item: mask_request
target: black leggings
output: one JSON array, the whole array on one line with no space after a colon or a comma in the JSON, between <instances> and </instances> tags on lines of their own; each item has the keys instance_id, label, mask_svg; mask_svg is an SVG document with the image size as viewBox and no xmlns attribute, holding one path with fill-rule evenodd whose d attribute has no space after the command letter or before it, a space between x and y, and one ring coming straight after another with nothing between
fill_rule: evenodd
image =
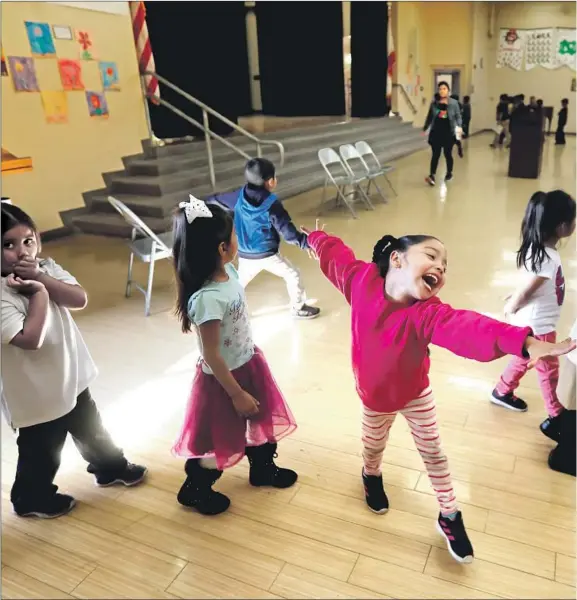
<instances>
[{"instance_id":1,"label":"black leggings","mask_svg":"<svg viewBox=\"0 0 577 600\"><path fill-rule=\"evenodd\" d=\"M452 155L452 151L454 142L453 140L443 145L437 143L431 146L432 148L432 154L430 166L430 175L435 176L441 154L442 150L445 157L447 169L447 174L452 174L454 162Z\"/></svg>"}]
</instances>

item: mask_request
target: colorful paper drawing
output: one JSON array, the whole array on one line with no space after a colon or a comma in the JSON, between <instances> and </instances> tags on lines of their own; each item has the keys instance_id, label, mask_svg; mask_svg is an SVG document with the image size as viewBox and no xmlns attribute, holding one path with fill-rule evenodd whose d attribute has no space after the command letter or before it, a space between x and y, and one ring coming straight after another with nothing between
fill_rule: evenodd
<instances>
[{"instance_id":1,"label":"colorful paper drawing","mask_svg":"<svg viewBox=\"0 0 577 600\"><path fill-rule=\"evenodd\" d=\"M47 23L27 22L26 20L25 24L29 41L32 54L36 56L51 56L56 54L55 48L51 32L50 27Z\"/></svg>"},{"instance_id":2,"label":"colorful paper drawing","mask_svg":"<svg viewBox=\"0 0 577 600\"><path fill-rule=\"evenodd\" d=\"M6 58L3 51L3 47L1 50L1 76L8 76L8 71L7 67Z\"/></svg>"},{"instance_id":3,"label":"colorful paper drawing","mask_svg":"<svg viewBox=\"0 0 577 600\"><path fill-rule=\"evenodd\" d=\"M52 28L53 35L55 39L65 40L69 40L69 41L73 40L73 35L72 30L69 26L59 25L53 25Z\"/></svg>"},{"instance_id":4,"label":"colorful paper drawing","mask_svg":"<svg viewBox=\"0 0 577 600\"><path fill-rule=\"evenodd\" d=\"M77 41L80 46L81 50L80 57L83 60L95 60L92 41L91 41L89 33L85 31L77 31Z\"/></svg>"},{"instance_id":5,"label":"colorful paper drawing","mask_svg":"<svg viewBox=\"0 0 577 600\"><path fill-rule=\"evenodd\" d=\"M99 65L100 72L104 90L109 91L115 90L116 91L120 90L118 69L116 63L112 62L100 62Z\"/></svg>"},{"instance_id":6,"label":"colorful paper drawing","mask_svg":"<svg viewBox=\"0 0 577 600\"><path fill-rule=\"evenodd\" d=\"M19 92L36 92L40 91L39 88L33 59L29 57L23 57L9 56L8 61L15 90Z\"/></svg>"},{"instance_id":7,"label":"colorful paper drawing","mask_svg":"<svg viewBox=\"0 0 577 600\"><path fill-rule=\"evenodd\" d=\"M109 114L107 102L104 93L92 91L86 91L86 96L88 107L90 117L102 117L107 118Z\"/></svg>"},{"instance_id":8,"label":"colorful paper drawing","mask_svg":"<svg viewBox=\"0 0 577 600\"><path fill-rule=\"evenodd\" d=\"M82 79L81 63L79 60L59 59L58 64L62 84L65 91L80 91L86 89Z\"/></svg>"},{"instance_id":9,"label":"colorful paper drawing","mask_svg":"<svg viewBox=\"0 0 577 600\"><path fill-rule=\"evenodd\" d=\"M65 91L42 91L41 96L42 102L47 123L52 124L64 124L68 123L68 112L67 97Z\"/></svg>"}]
</instances>

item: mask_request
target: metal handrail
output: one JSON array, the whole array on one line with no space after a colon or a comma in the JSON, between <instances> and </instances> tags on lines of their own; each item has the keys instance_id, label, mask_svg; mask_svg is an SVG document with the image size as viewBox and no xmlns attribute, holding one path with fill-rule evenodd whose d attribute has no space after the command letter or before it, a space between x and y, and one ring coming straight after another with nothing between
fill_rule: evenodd
<instances>
[{"instance_id":1,"label":"metal handrail","mask_svg":"<svg viewBox=\"0 0 577 600\"><path fill-rule=\"evenodd\" d=\"M398 83L393 83L393 88L397 88L401 90L403 94L403 95L408 103L413 115L415 115L418 113L418 109L415 107L410 98L403 85L402 85Z\"/></svg>"},{"instance_id":2,"label":"metal handrail","mask_svg":"<svg viewBox=\"0 0 577 600\"><path fill-rule=\"evenodd\" d=\"M202 124L162 98L155 98L154 101L166 107L173 112L204 131L209 169L209 174L212 187L216 192L216 180L211 140L216 139L245 158L250 159L249 155L231 142L210 130L208 114L212 115L242 135L256 144L257 156L262 157L262 145L275 145L279 151L280 157L279 165L284 166L285 152L283 144L275 140L263 140L252 134L201 101L186 92L156 72L150 71L143 71L140 77L150 76L155 78L160 82L200 108L202 112L203 120Z\"/></svg>"}]
</instances>

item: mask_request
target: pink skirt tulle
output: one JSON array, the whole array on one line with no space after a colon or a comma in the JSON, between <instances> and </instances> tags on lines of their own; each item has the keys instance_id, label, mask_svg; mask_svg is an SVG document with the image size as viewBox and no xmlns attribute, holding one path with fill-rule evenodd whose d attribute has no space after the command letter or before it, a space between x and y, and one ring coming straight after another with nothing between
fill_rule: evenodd
<instances>
[{"instance_id":1,"label":"pink skirt tulle","mask_svg":"<svg viewBox=\"0 0 577 600\"><path fill-rule=\"evenodd\" d=\"M248 363L231 372L241 387L259 401L259 413L254 417L247 419L238 415L229 396L214 376L203 372L201 365L198 365L181 432L173 448L174 454L188 458L200 458L215 457L218 470L232 467L244 457L246 446L257 446L268 442L273 443L290 434L296 429L296 422L276 382L260 349L255 348L255 354Z\"/></svg>"}]
</instances>

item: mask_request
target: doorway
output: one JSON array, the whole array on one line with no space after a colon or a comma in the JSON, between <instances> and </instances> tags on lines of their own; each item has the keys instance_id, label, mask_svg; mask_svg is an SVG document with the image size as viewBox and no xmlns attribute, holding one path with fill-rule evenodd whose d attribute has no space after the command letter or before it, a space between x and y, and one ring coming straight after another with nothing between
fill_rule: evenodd
<instances>
[{"instance_id":1,"label":"doorway","mask_svg":"<svg viewBox=\"0 0 577 600\"><path fill-rule=\"evenodd\" d=\"M460 85L461 73L461 69L445 68L433 69L433 75L434 79L433 84L435 94L436 93L439 82L444 81L448 83L450 87L450 93L461 96Z\"/></svg>"}]
</instances>

